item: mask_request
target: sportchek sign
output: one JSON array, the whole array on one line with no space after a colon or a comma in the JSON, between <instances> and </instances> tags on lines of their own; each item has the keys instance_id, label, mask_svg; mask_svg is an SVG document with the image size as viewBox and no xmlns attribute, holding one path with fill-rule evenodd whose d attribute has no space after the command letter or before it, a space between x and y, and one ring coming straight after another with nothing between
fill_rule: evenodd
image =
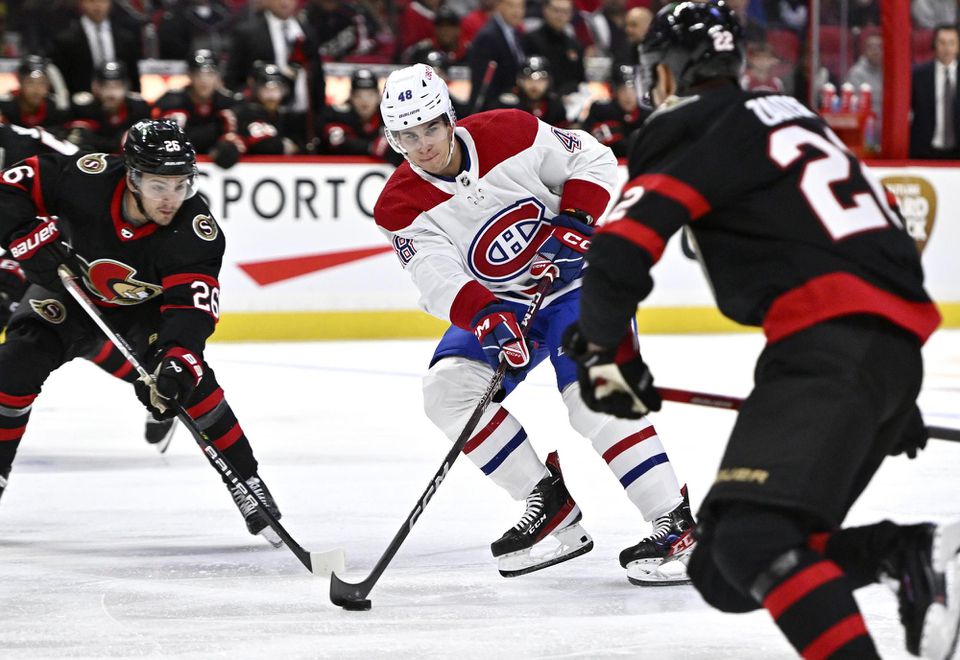
<instances>
[{"instance_id":1,"label":"sportchek sign","mask_svg":"<svg viewBox=\"0 0 960 660\"><path fill-rule=\"evenodd\" d=\"M227 251L221 276L223 313L272 312L416 311L418 294L385 236L376 227L371 217L374 204L393 168L367 159L310 159L299 161L255 157L226 171L203 162L200 189L227 238ZM922 248L928 288L950 317L960 309L960 260L955 257L960 241L960 189L955 184L955 168L905 165L901 167L873 167L878 177L890 186L906 212L910 230ZM678 237L674 237L654 271L656 287L645 308L708 308L714 304L698 264L683 253ZM621 183L626 177L625 168L621 168Z\"/></svg>"}]
</instances>

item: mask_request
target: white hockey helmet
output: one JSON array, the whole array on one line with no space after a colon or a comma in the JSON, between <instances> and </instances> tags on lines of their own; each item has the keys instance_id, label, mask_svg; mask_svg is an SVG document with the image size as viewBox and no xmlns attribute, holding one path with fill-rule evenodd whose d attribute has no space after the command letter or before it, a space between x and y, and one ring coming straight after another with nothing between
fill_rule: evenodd
<instances>
[{"instance_id":1,"label":"white hockey helmet","mask_svg":"<svg viewBox=\"0 0 960 660\"><path fill-rule=\"evenodd\" d=\"M398 142L396 134L403 130L431 121L439 117L446 116L452 128L456 125L456 116L451 102L447 85L431 66L423 64L415 65L393 71L387 78L380 104L387 140L394 150L406 156L406 152Z\"/></svg>"}]
</instances>

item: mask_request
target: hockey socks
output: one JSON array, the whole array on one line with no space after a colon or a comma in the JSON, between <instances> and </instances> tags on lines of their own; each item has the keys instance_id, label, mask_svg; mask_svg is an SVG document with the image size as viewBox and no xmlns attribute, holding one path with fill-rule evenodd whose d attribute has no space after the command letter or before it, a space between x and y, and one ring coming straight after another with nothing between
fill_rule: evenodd
<instances>
[{"instance_id":1,"label":"hockey socks","mask_svg":"<svg viewBox=\"0 0 960 660\"><path fill-rule=\"evenodd\" d=\"M492 404L481 418L478 429L464 446L463 453L486 475L515 499L523 499L549 473L529 442L526 432L515 417L499 404Z\"/></svg>"},{"instance_id":2,"label":"hockey socks","mask_svg":"<svg viewBox=\"0 0 960 660\"><path fill-rule=\"evenodd\" d=\"M763 604L786 637L802 657L810 660L825 658L880 658L853 596L853 586L838 566L809 549L799 548L791 550L777 558L769 568L757 577L750 589L752 595Z\"/></svg>"},{"instance_id":3,"label":"hockey socks","mask_svg":"<svg viewBox=\"0 0 960 660\"><path fill-rule=\"evenodd\" d=\"M236 417L224 396L223 391L212 377L212 372L208 371L192 398L190 404L186 411L215 447L220 450L233 465L244 479L256 474L257 463L249 443ZM221 476L225 483L229 484L227 477ZM216 388L209 392L210 387Z\"/></svg>"},{"instance_id":4,"label":"hockey socks","mask_svg":"<svg viewBox=\"0 0 960 660\"><path fill-rule=\"evenodd\" d=\"M0 495L6 487L10 470L20 443L26 429L33 403L37 396L36 394L20 395L13 395L0 392Z\"/></svg>"}]
</instances>

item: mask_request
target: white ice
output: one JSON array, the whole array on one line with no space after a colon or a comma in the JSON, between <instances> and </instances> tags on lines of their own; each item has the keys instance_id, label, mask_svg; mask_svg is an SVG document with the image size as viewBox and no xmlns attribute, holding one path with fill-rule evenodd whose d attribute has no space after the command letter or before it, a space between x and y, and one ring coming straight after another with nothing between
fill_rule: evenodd
<instances>
[{"instance_id":1,"label":"white ice","mask_svg":"<svg viewBox=\"0 0 960 660\"><path fill-rule=\"evenodd\" d=\"M487 545L517 519L522 509L461 458L371 595L371 612L343 612L327 600L328 580L310 575L286 549L275 550L249 536L223 485L182 428L163 458L141 439L144 414L127 386L78 361L53 374L38 402L0 507L0 658L107 657L249 658L494 657L790 658L791 650L764 611L735 616L713 611L690 586L643 588L630 586L617 562L618 553L650 530L589 444L570 429L548 365L542 365L510 399L511 410L520 418L541 455L558 448L568 484L581 506L597 547L585 557L511 581L499 577ZM207 354L258 454L261 474L277 498L286 528L308 550L347 549L347 581L365 577L411 508L449 446L422 413L420 386L433 341L287 344L212 344ZM918 460L889 459L849 518L850 522L944 520L960 516L956 486L960 463L960 445L934 440ZM738 395L749 392L754 358L763 344L760 334L718 336L644 337L644 351L660 385ZM669 403L654 419L680 478L688 482L695 509L712 480L735 413ZM960 426L960 330L936 334L925 350L927 374L922 403L929 424ZM869 626L885 658L906 658L893 594L876 585L857 592Z\"/></svg>"}]
</instances>

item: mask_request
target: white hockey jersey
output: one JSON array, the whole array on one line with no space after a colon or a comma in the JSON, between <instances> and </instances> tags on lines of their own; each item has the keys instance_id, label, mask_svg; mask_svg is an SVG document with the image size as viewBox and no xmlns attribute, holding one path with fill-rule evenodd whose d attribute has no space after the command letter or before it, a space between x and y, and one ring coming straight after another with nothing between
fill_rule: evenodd
<instances>
[{"instance_id":1,"label":"white hockey jersey","mask_svg":"<svg viewBox=\"0 0 960 660\"><path fill-rule=\"evenodd\" d=\"M455 132L464 149L464 170L453 179L417 172L406 161L391 175L374 208L375 223L388 235L402 264L420 291L420 305L428 313L470 330L470 320L484 306L496 298L526 302L538 283L529 275L533 257L549 231L549 219L564 209L580 209L599 219L607 207L617 182L617 162L611 150L583 131L558 129L520 110L494 110L473 115L458 122ZM553 298L580 284L579 279L557 294Z\"/></svg>"}]
</instances>

